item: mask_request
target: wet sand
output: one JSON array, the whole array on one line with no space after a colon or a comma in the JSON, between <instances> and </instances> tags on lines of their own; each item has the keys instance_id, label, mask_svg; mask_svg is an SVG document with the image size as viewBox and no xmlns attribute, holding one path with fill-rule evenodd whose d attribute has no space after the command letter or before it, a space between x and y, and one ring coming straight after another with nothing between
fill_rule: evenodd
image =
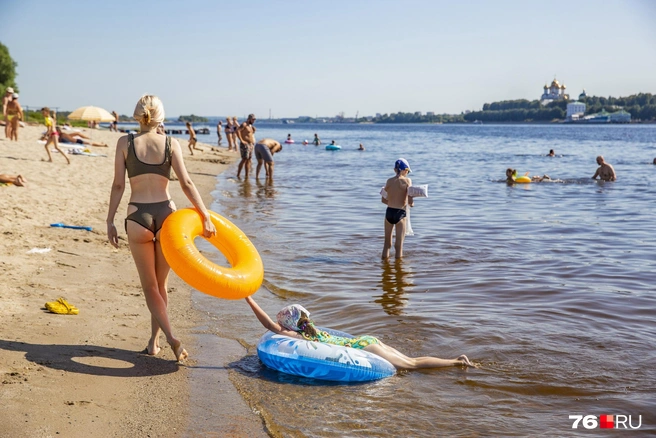
<instances>
[{"instance_id":1,"label":"wet sand","mask_svg":"<svg viewBox=\"0 0 656 438\"><path fill-rule=\"evenodd\" d=\"M140 353L145 347L150 333L150 317L127 244L123 223L129 195L129 185L124 195L115 220L121 239L121 248L115 249L107 242L105 221L111 183L116 140L124 134L85 129L94 141L109 143L109 148L90 147L90 151L107 157L69 155L70 166L59 153L52 152L54 163L48 163L44 145L37 143L44 126L21 128L19 143L0 138L0 173L23 175L27 180L27 187L0 186L0 376L0 420L5 436L193 436L189 422L192 408L202 406L202 400L191 400L192 374L208 364L199 363L196 354L202 346L230 344L212 357L213 367L227 366L240 351L238 342L228 340L207 341L196 335L196 328L204 324L204 315L192 308L191 289L172 273L170 284L170 315L174 331L189 352L191 358L183 365L175 364L173 353L161 336L162 350L156 358ZM227 378L227 370L217 369L216 375L204 372L207 383L215 382L226 405L233 406L232 415L211 418L212 429L234 436L264 435L261 419L250 410ZM186 165L208 208L216 176L238 157L222 148L217 152L210 152L208 145L199 144L206 152L189 156L186 141L181 140ZM46 312L44 303L62 297L80 309L79 315L59 315ZM171 181L171 195L178 208L191 206L176 181ZM92 231L49 227L56 222L94 227ZM51 248L46 253L27 253L34 248Z\"/></svg>"}]
</instances>

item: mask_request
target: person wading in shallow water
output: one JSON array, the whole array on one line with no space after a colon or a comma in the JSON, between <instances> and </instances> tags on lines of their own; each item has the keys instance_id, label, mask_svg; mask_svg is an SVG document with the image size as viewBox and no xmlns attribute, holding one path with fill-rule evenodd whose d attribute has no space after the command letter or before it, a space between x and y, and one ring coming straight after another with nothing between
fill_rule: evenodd
<instances>
[{"instance_id":1,"label":"person wading in shallow water","mask_svg":"<svg viewBox=\"0 0 656 438\"><path fill-rule=\"evenodd\" d=\"M596 171L592 179L596 179L598 177L603 181L616 181L616 174L614 170L613 166L606 162L605 163L604 157L600 155L596 159L597 163L600 167Z\"/></svg>"},{"instance_id":2,"label":"person wading in shallow water","mask_svg":"<svg viewBox=\"0 0 656 438\"><path fill-rule=\"evenodd\" d=\"M388 179L384 189L387 193L387 199L381 196L381 201L388 206L385 216L384 233L385 237L382 255L382 259L389 259L392 237L392 233L395 227L396 234L395 243L395 258L400 259L403 255L403 246L406 229L406 207L414 205L412 197L408 196L408 188L412 185L412 181L407 176L411 170L408 161L403 158L399 158L395 163L395 168L396 176Z\"/></svg>"},{"instance_id":3,"label":"person wading in shallow water","mask_svg":"<svg viewBox=\"0 0 656 438\"><path fill-rule=\"evenodd\" d=\"M249 175L254 147L255 145L255 134L256 129L253 125L256 120L254 114L249 114L247 120L241 124L237 130L236 134L240 142L239 148L241 156L241 160L238 166L237 176L239 179L242 168L245 170L245 178L247 179Z\"/></svg>"}]
</instances>

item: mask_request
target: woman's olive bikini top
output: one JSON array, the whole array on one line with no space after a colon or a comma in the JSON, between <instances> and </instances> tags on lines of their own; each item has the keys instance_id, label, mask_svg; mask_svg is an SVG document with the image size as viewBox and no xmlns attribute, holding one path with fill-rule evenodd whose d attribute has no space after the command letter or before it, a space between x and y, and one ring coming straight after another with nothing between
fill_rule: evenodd
<instances>
[{"instance_id":1,"label":"woman's olive bikini top","mask_svg":"<svg viewBox=\"0 0 656 438\"><path fill-rule=\"evenodd\" d=\"M164 161L160 164L150 164L142 162L137 156L134 147L134 134L128 134L128 151L126 161L126 167L129 178L144 174L157 174L170 179L171 161L172 156L171 151L171 137L167 135L166 140L165 154Z\"/></svg>"}]
</instances>

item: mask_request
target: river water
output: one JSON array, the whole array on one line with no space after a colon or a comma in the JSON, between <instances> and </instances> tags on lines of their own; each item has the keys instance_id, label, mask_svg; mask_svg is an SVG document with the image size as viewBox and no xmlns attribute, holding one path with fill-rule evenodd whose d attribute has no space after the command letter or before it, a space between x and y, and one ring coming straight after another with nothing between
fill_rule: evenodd
<instances>
[{"instance_id":1,"label":"river water","mask_svg":"<svg viewBox=\"0 0 656 438\"><path fill-rule=\"evenodd\" d=\"M264 259L265 282L254 298L273 317L282 306L297 302L308 308L317 324L357 334L372 334L410 356L431 355L450 359L466 353L480 368L474 369L451 368L398 374L394 377L367 384L335 385L286 375L266 369L257 359L255 346L263 330L244 301L220 301L197 293L195 301L212 319L211 333L238 340L249 349L246 356L231 364L231 379L251 406L263 416L272 435L320 437L365 436L510 436L578 434L585 430L581 424L574 430L569 415L631 414L634 427L641 414L641 434L656 432L656 216L653 209L656 190L656 126L446 125L276 125L257 122L257 136L284 140L290 132L297 142L275 155L275 181L236 179L236 166L218 176L212 209L229 218L250 237ZM406 237L403 260L382 261L384 207L378 194L400 156L411 162L413 184L429 184L429 197L417 199L410 218L415 235ZM533 174L547 174L557 181L510 186L504 183L506 167ZM599 153L615 167L619 181L611 183L591 180ZM324 142L335 140L341 152L299 143L317 132ZM215 144L214 133L198 140ZM553 148L557 157L544 156ZM363 142L366 152L356 149Z\"/></svg>"}]
</instances>

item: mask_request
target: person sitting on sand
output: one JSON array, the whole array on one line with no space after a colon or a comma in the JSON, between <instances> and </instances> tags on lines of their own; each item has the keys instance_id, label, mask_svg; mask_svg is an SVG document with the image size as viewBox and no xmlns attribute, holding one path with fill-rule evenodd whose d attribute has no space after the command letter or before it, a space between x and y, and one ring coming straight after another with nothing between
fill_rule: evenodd
<instances>
[{"instance_id":1,"label":"person sitting on sand","mask_svg":"<svg viewBox=\"0 0 656 438\"><path fill-rule=\"evenodd\" d=\"M0 174L0 183L11 184L15 185L16 186L25 186L26 180L22 175L16 175Z\"/></svg>"},{"instance_id":2,"label":"person sitting on sand","mask_svg":"<svg viewBox=\"0 0 656 438\"><path fill-rule=\"evenodd\" d=\"M600 155L596 159L597 163L600 167L596 171L592 178L595 179L599 176L602 181L616 181L616 174L614 170L613 166L606 162L605 163L604 157Z\"/></svg>"},{"instance_id":3,"label":"person sitting on sand","mask_svg":"<svg viewBox=\"0 0 656 438\"><path fill-rule=\"evenodd\" d=\"M189 175L184 164L182 150L177 139L156 134L157 126L165 120L165 112L161 99L152 95L144 95L138 101L133 114L140 126L139 134L122 136L117 143L114 164L114 174L107 218L107 235L110 243L118 249L119 243L118 232L114 224L115 216L125 189L126 171L130 185L130 197L125 224L129 247L138 272L148 308L151 314L151 334L145 352L154 356L160 351L159 334L163 331L177 361L185 360L187 353L180 341L174 336L167 311L169 266L163 254L159 237L162 224L175 210L169 190L169 181L171 169L176 173L183 192L199 214L202 222L203 237L209 238L217 233L200 195Z\"/></svg>"},{"instance_id":4,"label":"person sitting on sand","mask_svg":"<svg viewBox=\"0 0 656 438\"><path fill-rule=\"evenodd\" d=\"M196 150L200 150L198 151L204 152L205 151L201 148L197 147L197 140L195 131L192 126L190 122L186 122L186 126L189 134L188 146L192 156L193 155L194 155L193 151Z\"/></svg>"},{"instance_id":5,"label":"person sitting on sand","mask_svg":"<svg viewBox=\"0 0 656 438\"><path fill-rule=\"evenodd\" d=\"M551 157L555 157L555 153L553 149L550 149L549 154L547 156Z\"/></svg>"},{"instance_id":6,"label":"person sitting on sand","mask_svg":"<svg viewBox=\"0 0 656 438\"><path fill-rule=\"evenodd\" d=\"M45 151L46 150L48 157L48 162L53 162L50 150L51 143L57 151L65 158L68 164L70 164L70 160L64 152L59 146L58 142L59 138L59 133L55 127L54 121L51 117L49 108L45 107L41 109L47 131L45 135L46 137Z\"/></svg>"},{"instance_id":7,"label":"person sitting on sand","mask_svg":"<svg viewBox=\"0 0 656 438\"><path fill-rule=\"evenodd\" d=\"M388 206L385 213L384 232L384 246L381 259L385 260L389 258L393 230L396 229L395 250L395 258L398 259L403 256L403 244L406 232L406 207L414 205L412 196L408 196L408 188L412 186L412 181L407 176L411 171L408 161L403 158L399 158L395 163L394 170L396 174L394 177L388 179L384 188L388 198L381 197L381 202Z\"/></svg>"},{"instance_id":8,"label":"person sitting on sand","mask_svg":"<svg viewBox=\"0 0 656 438\"><path fill-rule=\"evenodd\" d=\"M443 359L435 357L422 357L412 358L385 344L375 337L366 335L353 338L349 338L333 335L316 328L310 317L310 313L301 305L295 304L285 307L278 312L276 323L267 315L251 297L246 297L246 301L262 325L273 333L294 338L363 350L367 351L383 358L390 362L395 368L403 370L410 370L456 366L476 367L464 354L454 359Z\"/></svg>"},{"instance_id":9,"label":"person sitting on sand","mask_svg":"<svg viewBox=\"0 0 656 438\"><path fill-rule=\"evenodd\" d=\"M94 142L90 140L77 135L75 135L80 133L70 133L63 131L59 126L55 128L62 143L67 143L85 145L89 145L97 147L108 147L108 144L104 143Z\"/></svg>"}]
</instances>

